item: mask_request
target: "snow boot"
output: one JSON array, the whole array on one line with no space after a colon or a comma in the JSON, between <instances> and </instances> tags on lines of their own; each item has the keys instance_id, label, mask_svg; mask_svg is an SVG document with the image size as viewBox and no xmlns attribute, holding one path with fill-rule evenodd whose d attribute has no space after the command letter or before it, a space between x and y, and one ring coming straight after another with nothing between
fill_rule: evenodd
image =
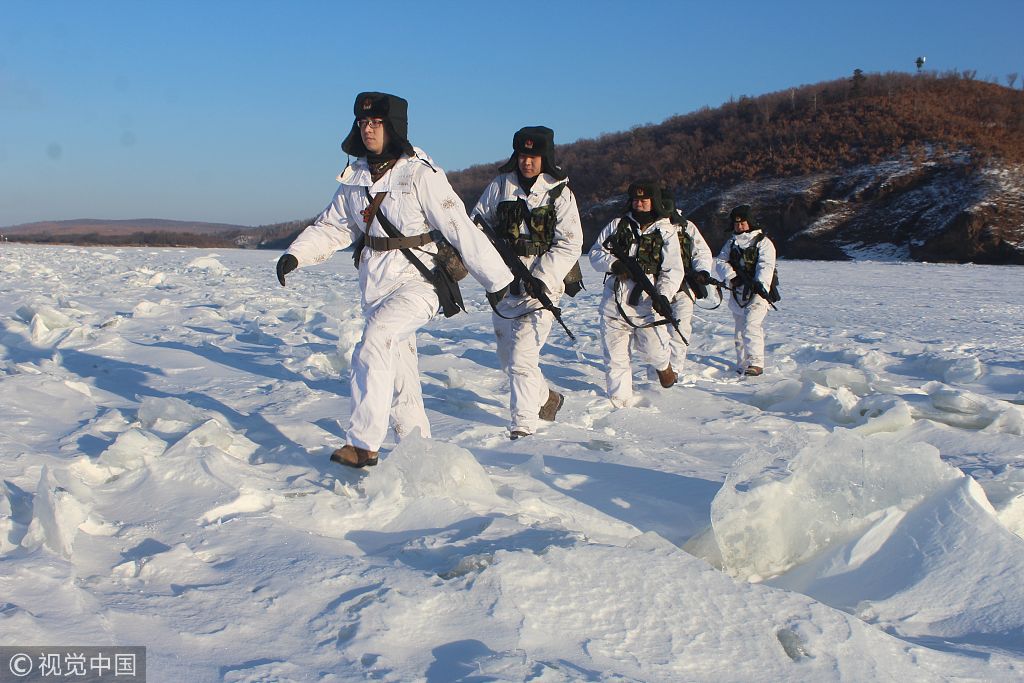
<instances>
[{"instance_id":1,"label":"snow boot","mask_svg":"<svg viewBox=\"0 0 1024 683\"><path fill-rule=\"evenodd\" d=\"M520 430L513 430L509 436L510 440L517 440L531 435L529 433Z\"/></svg>"},{"instance_id":2,"label":"snow boot","mask_svg":"<svg viewBox=\"0 0 1024 683\"><path fill-rule=\"evenodd\" d=\"M346 445L341 448L334 451L331 456L331 461L337 463L347 466L357 468L361 468L367 466L374 466L378 464L378 452L364 449L350 445Z\"/></svg>"},{"instance_id":3,"label":"snow boot","mask_svg":"<svg viewBox=\"0 0 1024 683\"><path fill-rule=\"evenodd\" d=\"M678 376L676 372L672 368L670 363L664 370L660 370L657 372L659 381L663 388L667 388L671 387L676 383Z\"/></svg>"},{"instance_id":4,"label":"snow boot","mask_svg":"<svg viewBox=\"0 0 1024 683\"><path fill-rule=\"evenodd\" d=\"M761 376L763 373L763 367L751 365L745 370L744 375L747 376Z\"/></svg>"},{"instance_id":5,"label":"snow boot","mask_svg":"<svg viewBox=\"0 0 1024 683\"><path fill-rule=\"evenodd\" d=\"M558 412L564 403L564 395L549 389L548 399L540 409L539 414L539 419L551 422L554 421Z\"/></svg>"}]
</instances>

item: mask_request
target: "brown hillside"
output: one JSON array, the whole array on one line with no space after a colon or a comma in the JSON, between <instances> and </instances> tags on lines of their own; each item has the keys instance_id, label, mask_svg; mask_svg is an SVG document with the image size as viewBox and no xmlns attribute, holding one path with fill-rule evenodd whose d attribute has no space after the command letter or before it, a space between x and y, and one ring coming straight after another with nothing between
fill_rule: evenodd
<instances>
[{"instance_id":1,"label":"brown hillside","mask_svg":"<svg viewBox=\"0 0 1024 683\"><path fill-rule=\"evenodd\" d=\"M844 243L880 240L900 246L904 257L933 260L978 260L990 262L1024 262L1024 215L1013 197L1014 179L994 186L992 179L1000 174L1019 175L1024 163L1024 92L973 79L970 74L858 75L853 78L811 85L741 100L627 131L558 147L557 157L568 173L591 237L617 209L615 201L633 178L658 177L675 192L682 208L693 215L713 245L723 239L720 215L731 203L760 200L762 220L781 244L779 252L788 257L847 258ZM889 218L884 207L922 204L933 180L957 195L939 215L925 207L890 230L878 227ZM470 206L495 173L498 162L451 173L452 183ZM850 172L869 173L874 167L883 175L863 179L877 191L852 194L844 179ZM884 182L889 164L901 165L896 184ZM968 249L959 248L962 239L985 241ZM996 209L979 212L978 208L998 199ZM915 192L916 199L901 202L903 192ZM817 224L814 240L803 233Z\"/></svg>"}]
</instances>

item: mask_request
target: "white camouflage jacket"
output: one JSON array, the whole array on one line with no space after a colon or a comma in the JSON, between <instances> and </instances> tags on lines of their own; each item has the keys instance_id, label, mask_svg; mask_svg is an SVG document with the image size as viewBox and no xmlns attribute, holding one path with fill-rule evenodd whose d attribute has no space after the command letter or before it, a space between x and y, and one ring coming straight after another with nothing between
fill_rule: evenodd
<instances>
[{"instance_id":1,"label":"white camouflage jacket","mask_svg":"<svg viewBox=\"0 0 1024 683\"><path fill-rule=\"evenodd\" d=\"M416 157L402 156L386 174L374 184L365 158L359 158L338 176L340 184L330 205L296 238L286 251L296 257L300 267L320 263L353 243L367 229L361 212L370 205L366 190L372 195L384 191L388 193L379 208L404 236L414 236L436 229L459 251L469 272L488 292L497 291L512 281L512 275L492 245L467 216L464 205L452 188L445 174L422 150L415 148ZM377 251L366 245L363 250L359 272L364 304L373 304L410 279L427 281L399 250ZM426 254L436 253L436 244L428 243L414 250L428 268L433 267L433 258ZM368 233L381 238L388 235L375 218Z\"/></svg>"},{"instance_id":2,"label":"white camouflage jacket","mask_svg":"<svg viewBox=\"0 0 1024 683\"><path fill-rule=\"evenodd\" d=\"M554 302L564 291L563 279L581 256L583 239L582 226L575 197L569 188L565 187L553 203L556 215L556 221L551 247L547 252L538 256L520 256L521 260L530 270L531 274L543 281L550 297ZM496 220L496 208L502 202L524 199L530 210L546 205L549 201L549 192L559 185L567 183L567 179L557 180L545 173L541 173L528 194L519 184L515 171L498 175L485 189L473 211L474 216L479 215L493 228L497 229Z\"/></svg>"}]
</instances>

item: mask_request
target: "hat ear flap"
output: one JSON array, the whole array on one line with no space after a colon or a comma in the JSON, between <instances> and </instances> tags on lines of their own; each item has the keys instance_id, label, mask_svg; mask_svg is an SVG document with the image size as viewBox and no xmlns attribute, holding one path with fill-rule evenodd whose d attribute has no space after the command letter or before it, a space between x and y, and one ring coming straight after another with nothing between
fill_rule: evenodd
<instances>
[{"instance_id":1,"label":"hat ear flap","mask_svg":"<svg viewBox=\"0 0 1024 683\"><path fill-rule=\"evenodd\" d=\"M652 209L659 218L664 218L672 216L675 211L674 197L666 188L660 188L659 195L657 199L652 204Z\"/></svg>"},{"instance_id":2,"label":"hat ear flap","mask_svg":"<svg viewBox=\"0 0 1024 683\"><path fill-rule=\"evenodd\" d=\"M512 172L516 170L518 166L518 153L514 151L509 158L504 164L499 167L499 172L505 173Z\"/></svg>"},{"instance_id":3,"label":"hat ear flap","mask_svg":"<svg viewBox=\"0 0 1024 683\"><path fill-rule=\"evenodd\" d=\"M367 155L368 151L364 144L357 124L353 122L352 127L348 135L343 141L341 145L342 150L351 157L362 157Z\"/></svg>"}]
</instances>

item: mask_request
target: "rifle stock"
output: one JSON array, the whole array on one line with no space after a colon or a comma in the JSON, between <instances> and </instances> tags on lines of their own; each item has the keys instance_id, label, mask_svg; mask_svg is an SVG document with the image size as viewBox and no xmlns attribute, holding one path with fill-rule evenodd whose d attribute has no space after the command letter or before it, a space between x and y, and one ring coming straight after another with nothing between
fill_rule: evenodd
<instances>
[{"instance_id":1,"label":"rifle stock","mask_svg":"<svg viewBox=\"0 0 1024 683\"><path fill-rule=\"evenodd\" d=\"M515 278L521 282L528 281L532 276L529 270L516 253L510 243L505 239L498 236L493 229L482 216L476 214L473 220L483 231L497 251ZM564 322L561 316L561 308L554 305L549 296L543 291L530 293L540 304L542 308L551 312L553 316L572 341L576 341L575 337Z\"/></svg>"}]
</instances>

